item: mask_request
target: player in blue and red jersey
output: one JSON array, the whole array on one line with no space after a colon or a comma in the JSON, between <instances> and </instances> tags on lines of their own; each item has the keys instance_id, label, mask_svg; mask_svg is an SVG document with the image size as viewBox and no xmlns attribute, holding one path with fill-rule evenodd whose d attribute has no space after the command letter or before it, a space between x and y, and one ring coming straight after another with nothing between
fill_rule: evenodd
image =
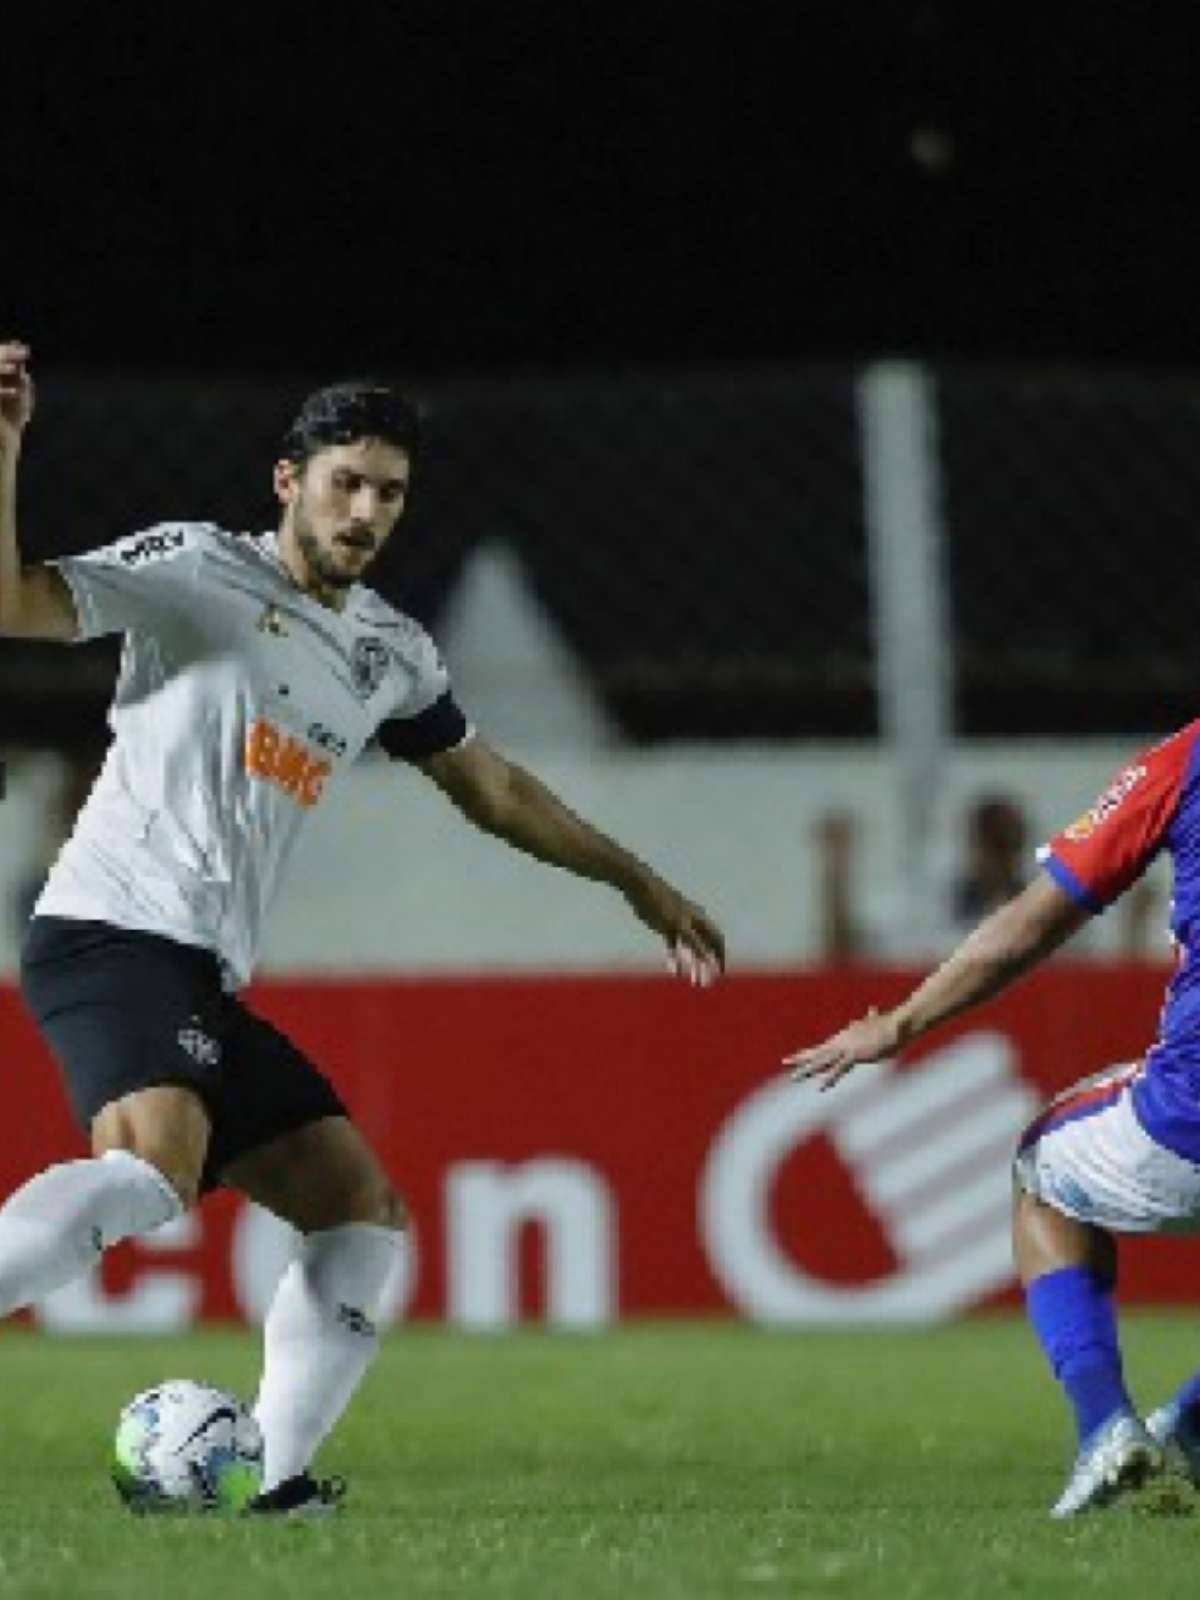
<instances>
[{"instance_id":1,"label":"player in blue and red jersey","mask_svg":"<svg viewBox=\"0 0 1200 1600\"><path fill-rule=\"evenodd\" d=\"M1142 1060L1109 1069L1066 1090L1031 1124L1020 1141L1014 1164L1014 1251L1032 1326L1074 1411L1079 1440L1074 1467L1052 1514L1057 1518L1108 1505L1168 1466L1200 1485L1200 1373L1188 1380L1171 1400L1142 1422L1125 1387L1114 1307L1117 1235L1200 1230L1200 720L1137 756L1121 771L1092 807L1039 852L1043 870L1026 888L988 917L897 1007L860 1018L825 1040L787 1058L794 1077L830 1088L857 1065L889 1057L942 1022L994 996L1046 957L1139 878L1162 850L1171 856L1174 873L1171 925L1179 960L1167 990L1158 1037Z\"/></svg>"}]
</instances>

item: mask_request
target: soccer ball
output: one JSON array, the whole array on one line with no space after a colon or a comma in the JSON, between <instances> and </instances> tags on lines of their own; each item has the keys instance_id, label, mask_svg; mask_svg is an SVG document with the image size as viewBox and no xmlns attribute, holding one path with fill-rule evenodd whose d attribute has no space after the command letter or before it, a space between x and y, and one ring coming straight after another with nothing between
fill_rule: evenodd
<instances>
[{"instance_id":1,"label":"soccer ball","mask_svg":"<svg viewBox=\"0 0 1200 1600\"><path fill-rule=\"evenodd\" d=\"M263 1446L259 1426L236 1395L189 1379L172 1379L136 1395L123 1409L117 1422L111 1476L121 1498L134 1513L240 1511L260 1488Z\"/></svg>"}]
</instances>

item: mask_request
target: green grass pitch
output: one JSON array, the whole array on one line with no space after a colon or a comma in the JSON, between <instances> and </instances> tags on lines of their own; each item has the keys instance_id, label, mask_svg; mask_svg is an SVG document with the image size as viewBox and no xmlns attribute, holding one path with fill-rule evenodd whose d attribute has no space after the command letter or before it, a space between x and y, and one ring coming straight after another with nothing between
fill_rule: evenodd
<instances>
[{"instance_id":1,"label":"green grass pitch","mask_svg":"<svg viewBox=\"0 0 1200 1600\"><path fill-rule=\"evenodd\" d=\"M322 1524L133 1518L119 1506L105 1475L113 1418L129 1394L164 1376L197 1376L249 1393L257 1368L257 1340L246 1332L208 1332L161 1340L49 1340L14 1328L1 1333L0 1595L190 1600L375 1596L648 1597L817 1595L883 1597L1195 1595L1200 1532L1189 1491L1060 1526L1046 1517L1067 1468L1071 1440L1064 1408L1021 1321L997 1316L921 1331L788 1333L717 1324L635 1326L595 1336L526 1332L491 1338L412 1328L391 1334L363 1392L317 1464L352 1481L347 1510ZM1148 1405L1200 1360L1200 1331L1187 1316L1143 1315L1125 1318L1129 1377Z\"/></svg>"}]
</instances>

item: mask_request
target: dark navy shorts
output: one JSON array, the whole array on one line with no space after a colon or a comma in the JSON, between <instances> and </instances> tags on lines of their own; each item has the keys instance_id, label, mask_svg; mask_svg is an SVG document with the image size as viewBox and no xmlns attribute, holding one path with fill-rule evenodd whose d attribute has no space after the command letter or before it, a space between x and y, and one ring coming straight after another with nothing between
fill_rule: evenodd
<instances>
[{"instance_id":1,"label":"dark navy shorts","mask_svg":"<svg viewBox=\"0 0 1200 1600\"><path fill-rule=\"evenodd\" d=\"M159 936L103 923L39 916L31 922L22 953L21 981L24 997L59 1064L73 1112L85 1134L104 1105L155 1084L182 1084L197 1093L209 1112L212 1128L201 1191L219 1186L231 1161L310 1122L348 1113L329 1081L286 1037L222 989L219 963L213 953Z\"/></svg>"}]
</instances>

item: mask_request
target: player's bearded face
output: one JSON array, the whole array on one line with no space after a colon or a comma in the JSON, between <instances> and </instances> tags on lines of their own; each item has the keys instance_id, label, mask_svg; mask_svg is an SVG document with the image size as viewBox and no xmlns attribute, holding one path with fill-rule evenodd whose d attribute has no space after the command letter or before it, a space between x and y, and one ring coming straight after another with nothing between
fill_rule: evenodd
<instances>
[{"instance_id":1,"label":"player's bearded face","mask_svg":"<svg viewBox=\"0 0 1200 1600\"><path fill-rule=\"evenodd\" d=\"M337 548L330 549L322 541L307 511L303 494L294 507L293 524L297 545L310 572L322 585L337 589L350 587L369 563L373 555L364 544L357 572L353 570L348 551L345 555Z\"/></svg>"},{"instance_id":2,"label":"player's bearded face","mask_svg":"<svg viewBox=\"0 0 1200 1600\"><path fill-rule=\"evenodd\" d=\"M325 590L342 591L358 581L378 554L403 510L409 467L405 453L376 439L325 448L307 462L302 474L292 477L284 527L303 563L308 579Z\"/></svg>"}]
</instances>

